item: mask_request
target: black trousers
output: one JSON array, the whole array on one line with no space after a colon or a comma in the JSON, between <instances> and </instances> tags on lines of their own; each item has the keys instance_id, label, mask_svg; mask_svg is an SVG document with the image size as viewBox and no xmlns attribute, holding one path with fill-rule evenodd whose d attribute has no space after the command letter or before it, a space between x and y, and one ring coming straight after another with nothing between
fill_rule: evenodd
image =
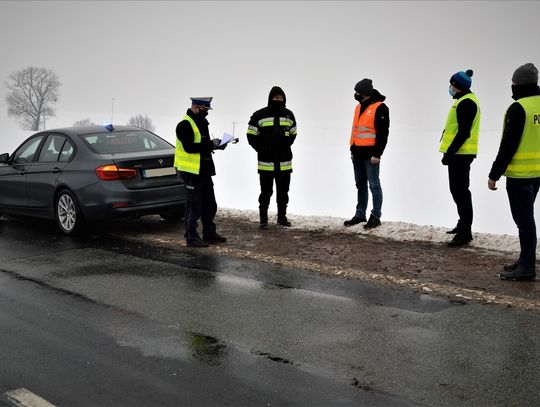
<instances>
[{"instance_id":1,"label":"black trousers","mask_svg":"<svg viewBox=\"0 0 540 407\"><path fill-rule=\"evenodd\" d=\"M275 180L276 188L276 198L278 209L278 216L286 216L286 210L289 199L288 195L290 183L291 173L286 172L262 171L259 173L260 179L261 192L259 196L259 206L262 211L267 211L270 203L270 199L273 193L273 185Z\"/></svg>"},{"instance_id":2,"label":"black trousers","mask_svg":"<svg viewBox=\"0 0 540 407\"><path fill-rule=\"evenodd\" d=\"M185 234L186 239L189 240L199 237L197 230L197 221L201 218L203 236L212 236L216 231L216 227L214 220L217 210L217 205L214 192L214 187L211 175L199 175L183 172L181 174L185 184L186 190L186 198L184 220L186 233Z\"/></svg>"},{"instance_id":3,"label":"black trousers","mask_svg":"<svg viewBox=\"0 0 540 407\"><path fill-rule=\"evenodd\" d=\"M540 187L540 178L523 179L507 178L506 183L506 188L509 200L512 216L518 228L521 252L518 261L518 269L521 273L528 274L536 274L536 253L537 241L536 226L534 216L534 203Z\"/></svg>"},{"instance_id":4,"label":"black trousers","mask_svg":"<svg viewBox=\"0 0 540 407\"><path fill-rule=\"evenodd\" d=\"M448 165L448 170L450 191L457 208L459 218L457 226L458 233L467 234L471 234L471 230L473 219L473 210L471 193L469 189L470 183L470 167L475 157L470 155L454 155Z\"/></svg>"}]
</instances>

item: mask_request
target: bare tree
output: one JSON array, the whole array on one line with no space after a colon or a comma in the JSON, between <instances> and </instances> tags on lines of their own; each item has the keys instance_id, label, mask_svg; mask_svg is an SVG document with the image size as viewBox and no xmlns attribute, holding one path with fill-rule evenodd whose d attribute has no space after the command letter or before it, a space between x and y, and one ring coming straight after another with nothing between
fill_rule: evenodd
<instances>
[{"instance_id":1,"label":"bare tree","mask_svg":"<svg viewBox=\"0 0 540 407\"><path fill-rule=\"evenodd\" d=\"M9 81L5 82L5 85L10 92L6 95L6 101L8 105L8 116L16 118L24 129L38 131L40 124L43 120L45 128L45 118L55 116L53 105L57 102L59 95L59 88L61 85L55 72L47 69L30 66L20 71L14 72L9 75Z\"/></svg>"},{"instance_id":2,"label":"bare tree","mask_svg":"<svg viewBox=\"0 0 540 407\"><path fill-rule=\"evenodd\" d=\"M91 121L90 117L85 119L79 120L74 123L73 126L81 126L79 127L94 126L95 124L95 122Z\"/></svg>"},{"instance_id":3,"label":"bare tree","mask_svg":"<svg viewBox=\"0 0 540 407\"><path fill-rule=\"evenodd\" d=\"M151 119L147 116L143 116L140 114L138 115L130 118L127 124L127 125L132 126L140 127L152 132L156 129Z\"/></svg>"}]
</instances>

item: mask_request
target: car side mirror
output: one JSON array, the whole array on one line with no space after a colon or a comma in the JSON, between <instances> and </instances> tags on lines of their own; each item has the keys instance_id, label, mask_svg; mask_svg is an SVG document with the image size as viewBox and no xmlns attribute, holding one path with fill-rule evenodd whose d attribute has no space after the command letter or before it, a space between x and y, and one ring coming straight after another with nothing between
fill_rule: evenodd
<instances>
[{"instance_id":1,"label":"car side mirror","mask_svg":"<svg viewBox=\"0 0 540 407\"><path fill-rule=\"evenodd\" d=\"M8 163L9 161L9 154L7 153L5 153L0 155L0 163Z\"/></svg>"}]
</instances>

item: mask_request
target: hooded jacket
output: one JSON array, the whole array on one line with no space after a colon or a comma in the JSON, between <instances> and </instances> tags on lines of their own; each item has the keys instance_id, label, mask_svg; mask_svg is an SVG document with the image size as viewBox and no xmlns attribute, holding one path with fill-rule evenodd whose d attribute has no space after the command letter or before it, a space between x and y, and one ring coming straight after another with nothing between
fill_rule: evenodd
<instances>
[{"instance_id":1,"label":"hooded jacket","mask_svg":"<svg viewBox=\"0 0 540 407\"><path fill-rule=\"evenodd\" d=\"M292 152L291 147L295 140L296 136L296 123L294 115L290 110L286 108L286 99L285 94L280 87L275 86L271 90L268 97L268 102L267 106L253 113L249 121L247 133L247 139L252 148L256 151L259 164L258 169L258 173L271 171L292 172ZM284 100L282 104L272 102L273 97L280 94L283 96Z\"/></svg>"},{"instance_id":2,"label":"hooded jacket","mask_svg":"<svg viewBox=\"0 0 540 407\"><path fill-rule=\"evenodd\" d=\"M389 108L383 103L377 107L375 114L375 122L376 138L374 146L361 146L351 145L350 150L352 154L356 159L365 160L375 157L380 158L382 155L386 146L388 138L390 121L389 116ZM364 112L369 105L378 102L385 102L386 97L382 95L375 88L368 99L361 103L360 114Z\"/></svg>"}]
</instances>

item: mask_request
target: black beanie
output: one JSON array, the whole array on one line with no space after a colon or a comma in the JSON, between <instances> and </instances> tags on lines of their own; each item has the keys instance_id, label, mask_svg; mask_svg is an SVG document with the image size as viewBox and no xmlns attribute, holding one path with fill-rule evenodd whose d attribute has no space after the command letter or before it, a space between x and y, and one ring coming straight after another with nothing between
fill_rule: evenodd
<instances>
[{"instance_id":1,"label":"black beanie","mask_svg":"<svg viewBox=\"0 0 540 407\"><path fill-rule=\"evenodd\" d=\"M538 83L538 69L531 63L527 63L523 65L516 69L512 77L512 81L515 85L536 84Z\"/></svg>"},{"instance_id":2,"label":"black beanie","mask_svg":"<svg viewBox=\"0 0 540 407\"><path fill-rule=\"evenodd\" d=\"M371 96L371 95L373 91L372 80L370 79L364 78L364 79L360 81L356 84L354 88L355 92L361 95L366 96Z\"/></svg>"}]
</instances>

